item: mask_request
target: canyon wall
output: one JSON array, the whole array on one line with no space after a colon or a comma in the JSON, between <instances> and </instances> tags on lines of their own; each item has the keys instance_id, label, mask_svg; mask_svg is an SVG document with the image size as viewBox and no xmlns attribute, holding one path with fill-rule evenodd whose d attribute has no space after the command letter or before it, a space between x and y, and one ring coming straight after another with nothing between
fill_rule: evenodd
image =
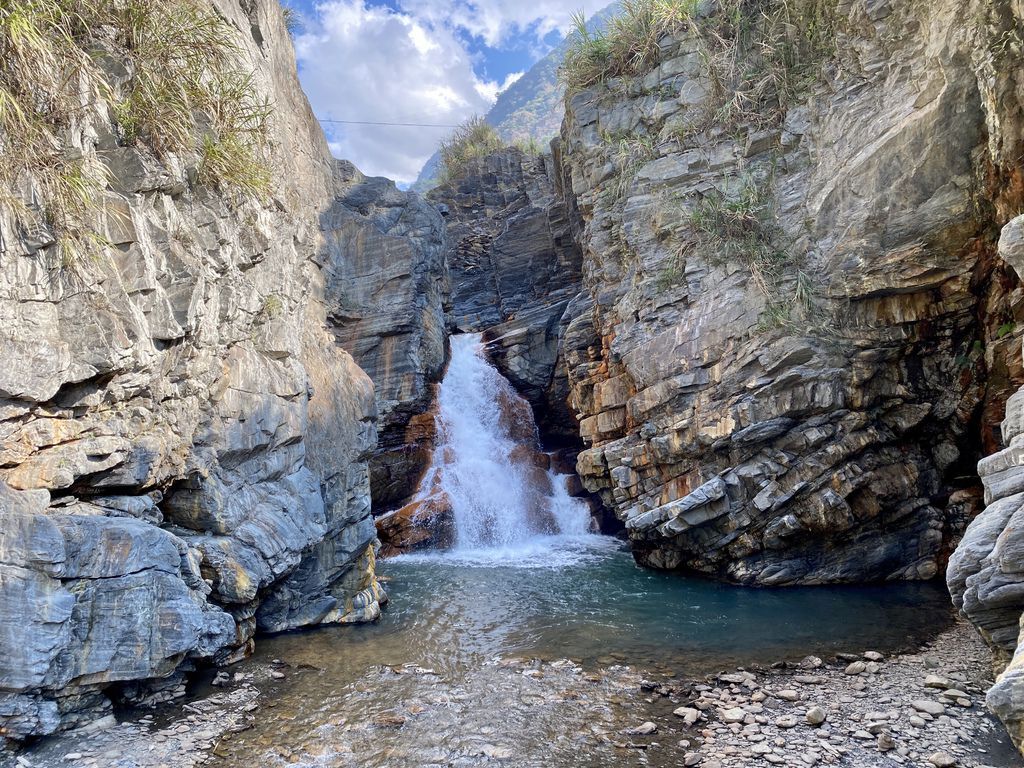
<instances>
[{"instance_id":1,"label":"canyon wall","mask_svg":"<svg viewBox=\"0 0 1024 768\"><path fill-rule=\"evenodd\" d=\"M571 321L563 340L572 399L587 446L577 462L581 478L625 523L637 560L650 566L691 570L741 583L771 585L931 578L938 574L961 532L982 505L974 463L997 446L1003 401L1021 382L1018 277L994 254L999 218L986 79L976 52L988 50L980 2L966 14L962 3L900 4L857 1L837 5L834 47L824 47L783 109L770 100L752 107L721 93L701 26L661 41L660 63L643 77L615 79L569 94L562 136L565 162L579 214L585 288L593 307Z\"/></svg>"},{"instance_id":2,"label":"canyon wall","mask_svg":"<svg viewBox=\"0 0 1024 768\"><path fill-rule=\"evenodd\" d=\"M561 155L556 143L553 153L535 156L512 147L472 162L461 176L429 192L428 199L442 208L447 221L448 258L452 287L450 319L454 332L484 332L495 364L532 405L546 441L558 444L576 444L579 426L567 404L567 383L561 351L561 337L571 305L581 292L582 256L573 236L562 183Z\"/></svg>"},{"instance_id":3,"label":"canyon wall","mask_svg":"<svg viewBox=\"0 0 1024 768\"><path fill-rule=\"evenodd\" d=\"M357 200L369 184L349 166L336 166L298 82L291 44L277 0L214 0L235 39L230 57L251 78L250 89L270 102L272 198L262 202L223 193L197 182L197 157L188 153L157 156L144 145L121 141L110 104L102 99L70 117L61 134L65 155L108 168L108 181L89 223L101 246L93 257L63 258L54 232L21 229L10 206L0 207L0 578L0 736L16 738L45 734L108 710L107 693L150 700L183 691L181 674L201 663L230 661L250 650L255 632L374 619L385 596L374 577L375 531L370 511L369 461L377 441L373 383L336 341L348 322L335 296L334 261L344 239L373 237L382 216L399 217L419 204L373 187L390 211L361 213ZM392 241L435 250L439 219L423 213L417 221L423 232L398 229ZM431 327L431 342L435 368L439 332Z\"/></svg>"}]
</instances>

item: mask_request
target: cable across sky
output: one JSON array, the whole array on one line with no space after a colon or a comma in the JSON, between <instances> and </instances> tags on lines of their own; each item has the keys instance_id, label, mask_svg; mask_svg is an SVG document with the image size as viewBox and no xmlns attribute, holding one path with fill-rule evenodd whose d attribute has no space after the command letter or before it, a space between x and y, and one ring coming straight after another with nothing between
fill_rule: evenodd
<instances>
[{"instance_id":1,"label":"cable across sky","mask_svg":"<svg viewBox=\"0 0 1024 768\"><path fill-rule=\"evenodd\" d=\"M325 123L352 125L379 126L408 127L435 128L453 129L459 127L458 125L448 124L439 124L417 123L393 122L359 121L343 120L337 120L321 118L317 118L320 122Z\"/></svg>"}]
</instances>

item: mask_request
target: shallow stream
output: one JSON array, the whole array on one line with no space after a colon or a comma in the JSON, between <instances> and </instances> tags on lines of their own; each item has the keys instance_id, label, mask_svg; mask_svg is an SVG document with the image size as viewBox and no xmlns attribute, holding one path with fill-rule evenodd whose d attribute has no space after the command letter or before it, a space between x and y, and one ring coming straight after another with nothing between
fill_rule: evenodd
<instances>
[{"instance_id":1,"label":"shallow stream","mask_svg":"<svg viewBox=\"0 0 1024 768\"><path fill-rule=\"evenodd\" d=\"M619 542L599 536L537 538L526 548L397 558L382 564L393 601L378 624L264 638L249 665L275 664L286 672L274 685L254 728L234 737L223 748L221 766L285 765L320 766L470 766L505 759L517 766L594 766L616 764L626 758L612 743L623 729L651 717L655 704L635 695L641 679L701 673L834 651L897 650L916 646L950 622L949 598L937 584L914 584L849 588L747 589L639 569ZM683 753L670 745L659 751L626 750L627 764L676 765Z\"/></svg>"}]
</instances>

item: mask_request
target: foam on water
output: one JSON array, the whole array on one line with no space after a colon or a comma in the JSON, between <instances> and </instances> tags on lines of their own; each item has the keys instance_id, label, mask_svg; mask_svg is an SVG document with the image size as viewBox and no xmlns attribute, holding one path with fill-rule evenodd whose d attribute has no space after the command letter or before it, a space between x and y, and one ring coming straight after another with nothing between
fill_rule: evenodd
<instances>
[{"instance_id":1,"label":"foam on water","mask_svg":"<svg viewBox=\"0 0 1024 768\"><path fill-rule=\"evenodd\" d=\"M523 463L512 461L513 451L525 445L521 434L537 435L530 409L509 383L487 360L479 334L453 336L451 340L452 354L448 370L440 386L438 417L441 439L435 452L434 470L440 474L441 486L451 499L457 534L456 546L451 552L425 557L442 557L481 564L516 565L524 567L558 567L585 556L599 537L589 535L590 517L587 506L568 494L564 477L548 472L553 492L538 489L536 478ZM546 507L558 530L555 534L539 529L537 502ZM508 424L510 416L529 423ZM503 415L502 402L513 404Z\"/></svg>"}]
</instances>

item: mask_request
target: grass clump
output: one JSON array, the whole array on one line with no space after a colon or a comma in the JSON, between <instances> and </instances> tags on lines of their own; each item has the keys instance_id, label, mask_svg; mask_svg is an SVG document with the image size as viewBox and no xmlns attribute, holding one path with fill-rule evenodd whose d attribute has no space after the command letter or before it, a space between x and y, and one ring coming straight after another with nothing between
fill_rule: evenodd
<instances>
[{"instance_id":1,"label":"grass clump","mask_svg":"<svg viewBox=\"0 0 1024 768\"><path fill-rule=\"evenodd\" d=\"M766 301L763 329L788 325L796 310L807 316L811 311L813 288L811 279L795 261L781 240L783 233L777 221L773 201L764 185L749 177L734 182L728 178L722 189L703 196L690 215L689 224L696 236L693 247L703 252L711 263L738 260L749 268L752 280ZM796 264L796 282L784 290L785 271Z\"/></svg>"},{"instance_id":2,"label":"grass clump","mask_svg":"<svg viewBox=\"0 0 1024 768\"><path fill-rule=\"evenodd\" d=\"M580 90L615 76L643 74L657 64L660 58L660 41L664 35L680 31L689 24L698 5L698 0L620 0L618 13L608 23L606 29L591 31L582 12L573 15L574 39L566 54L560 73L569 90Z\"/></svg>"},{"instance_id":3,"label":"grass clump","mask_svg":"<svg viewBox=\"0 0 1024 768\"><path fill-rule=\"evenodd\" d=\"M109 181L102 164L69 147L93 105L105 99L124 144L144 144L161 158L170 153L192 154L200 158L199 180L222 190L264 196L269 192L268 141L269 103L256 97L252 76L237 70L235 30L202 0L6 0L0 4L0 204L12 212L24 237L46 244L56 243L65 263L76 250L89 249L102 241L89 227L89 219ZM105 73L118 70L116 82Z\"/></svg>"},{"instance_id":4,"label":"grass clump","mask_svg":"<svg viewBox=\"0 0 1024 768\"><path fill-rule=\"evenodd\" d=\"M472 161L504 148L505 144L494 128L480 116L474 116L459 126L451 136L440 144L441 166L441 183L449 183L463 177Z\"/></svg>"},{"instance_id":5,"label":"grass clump","mask_svg":"<svg viewBox=\"0 0 1024 768\"><path fill-rule=\"evenodd\" d=\"M83 100L98 96L101 80L94 62L79 44L88 27L91 5L71 0L10 0L0 5L0 203L13 213L25 237L45 243L53 232L64 262L88 245L92 238L75 236L106 181L103 169L87 162L80 152L65 149L57 135L81 118Z\"/></svg>"},{"instance_id":6,"label":"grass clump","mask_svg":"<svg viewBox=\"0 0 1024 768\"><path fill-rule=\"evenodd\" d=\"M603 31L590 31L582 15L574 16L575 35L559 72L569 91L584 89L618 76L634 77L645 74L660 62L663 38L689 32L703 61L704 72L711 88L710 108L704 122L747 122L763 124L779 120L794 97L816 79L819 62L835 50L836 0L721 0L713 13L697 19L698 0L620 0L620 13L611 19Z\"/></svg>"}]
</instances>

